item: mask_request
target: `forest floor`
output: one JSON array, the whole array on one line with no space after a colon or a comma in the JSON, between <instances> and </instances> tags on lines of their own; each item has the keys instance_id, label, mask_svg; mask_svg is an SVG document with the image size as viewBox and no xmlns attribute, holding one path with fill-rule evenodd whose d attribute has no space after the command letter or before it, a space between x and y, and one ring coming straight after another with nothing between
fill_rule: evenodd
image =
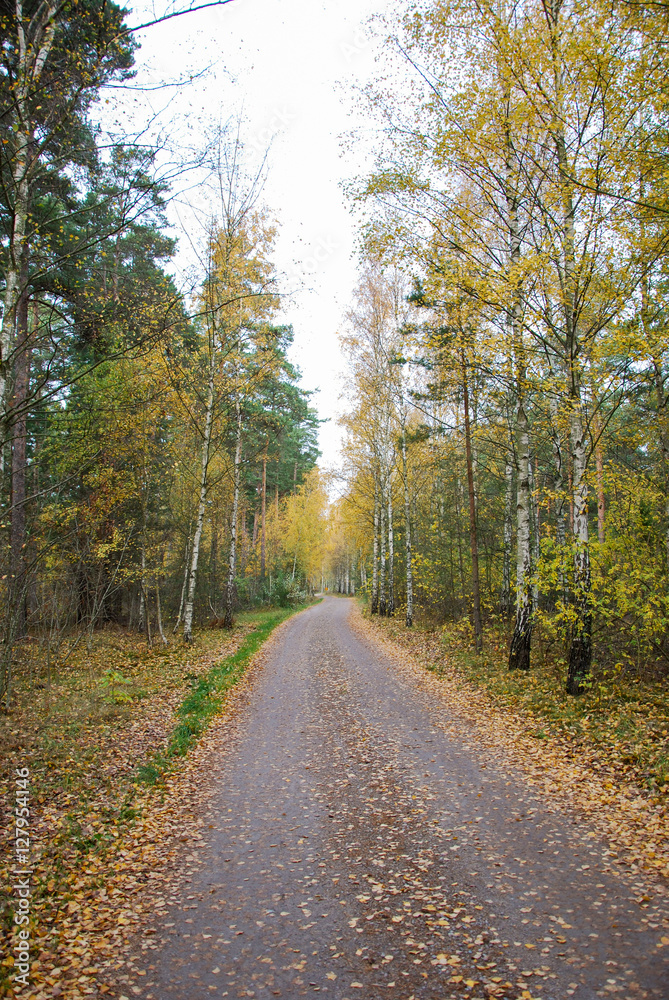
<instances>
[{"instance_id":1,"label":"forest floor","mask_svg":"<svg viewBox=\"0 0 669 1000\"><path fill-rule=\"evenodd\" d=\"M321 992L337 1000L363 998L557 1000L615 996L630 1000L668 995L669 915L666 798L641 770L546 721L528 707L482 686L461 654L444 649L443 635L401 629L401 622L369 620L351 600L331 598L278 626L238 683L207 719L198 690L214 669L221 689L240 673L233 663L258 621L242 621L233 636L205 632L197 649L172 657L143 651L147 664L155 657L155 693L165 686L165 705L149 695L149 684L121 652L114 668L130 682L99 696L120 721L91 726L83 709L80 730L57 742L66 717L53 723L54 777L42 776L36 746L31 749L38 842L32 987L18 994L26 998L188 1000L215 997L295 998ZM210 722L197 740L184 734L184 724ZM146 692L139 701L123 700L133 686ZM18 713L6 720L8 733L17 728Z\"/></svg>"},{"instance_id":2,"label":"forest floor","mask_svg":"<svg viewBox=\"0 0 669 1000\"><path fill-rule=\"evenodd\" d=\"M17 867L10 835L17 768L29 769L32 964L31 980L35 988L20 995L84 996L95 974L96 953L104 949L104 920L124 921L118 907L128 888L139 884L132 857L147 801L164 799L164 781L243 676L247 663L274 627L294 612L283 609L266 609L241 614L230 632L217 628L198 629L191 647L171 636L166 648L158 641L149 646L142 635L108 627L85 639L75 636L60 649L60 662L46 669L38 648L27 645L16 671L17 680L10 710L0 715L0 827L7 832L0 861L0 996L9 995L13 970L11 932L15 903L10 872Z\"/></svg>"},{"instance_id":3,"label":"forest floor","mask_svg":"<svg viewBox=\"0 0 669 1000\"><path fill-rule=\"evenodd\" d=\"M525 741L525 751L541 759L548 753L558 752L560 760L586 763L597 778L594 804L618 805L614 812L629 812L629 801L633 801L639 817L633 824L640 832L631 840L632 850L643 852L644 862L669 877L669 688L665 682L658 682L616 669L608 671L598 670L584 694L576 698L565 693L566 670L559 658L547 654L540 641L536 642L531 672L508 671L508 644L505 630L490 628L485 636L483 655L473 654L468 622L443 626L419 624L408 630L401 616L371 619L365 610L364 615L381 636L401 647L438 678L471 719L492 717ZM622 809L623 797L628 804Z\"/></svg>"}]
</instances>

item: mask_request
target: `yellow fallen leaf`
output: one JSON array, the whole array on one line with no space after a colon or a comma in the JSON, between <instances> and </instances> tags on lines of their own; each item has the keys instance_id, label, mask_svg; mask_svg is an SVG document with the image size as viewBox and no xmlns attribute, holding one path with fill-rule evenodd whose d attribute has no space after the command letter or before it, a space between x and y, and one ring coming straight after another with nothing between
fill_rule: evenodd
<instances>
[{"instance_id":1,"label":"yellow fallen leaf","mask_svg":"<svg viewBox=\"0 0 669 1000\"><path fill-rule=\"evenodd\" d=\"M326 972L326 978L329 980L334 981L338 978L336 974L332 972L328 972L327 974Z\"/></svg>"}]
</instances>

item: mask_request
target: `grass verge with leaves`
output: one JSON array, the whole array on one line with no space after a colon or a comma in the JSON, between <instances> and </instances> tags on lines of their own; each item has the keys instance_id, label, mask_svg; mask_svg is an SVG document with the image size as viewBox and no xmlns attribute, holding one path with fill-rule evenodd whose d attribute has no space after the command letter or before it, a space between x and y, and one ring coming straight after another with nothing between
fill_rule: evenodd
<instances>
[{"instance_id":1,"label":"grass verge with leaves","mask_svg":"<svg viewBox=\"0 0 669 1000\"><path fill-rule=\"evenodd\" d=\"M206 728L211 718L220 710L227 691L238 681L249 661L277 625L294 613L294 609L281 609L270 612L256 613L255 618L259 620L255 628L244 637L238 649L213 667L204 675L192 678L192 689L175 712L180 720L173 729L164 753L152 757L148 762L139 765L137 771L139 779L150 784L155 783L173 758L183 756Z\"/></svg>"},{"instance_id":2,"label":"grass verge with leaves","mask_svg":"<svg viewBox=\"0 0 669 1000\"><path fill-rule=\"evenodd\" d=\"M273 630L298 609L264 609L241 614L231 634L214 628L199 630L194 647L179 642L148 648L142 636L118 630L102 630L54 673L52 664L48 679L31 670L9 713L0 718L0 800L8 819L15 767L30 768L32 861L32 919L31 928L34 989L22 992L26 998L41 996L67 982L68 997L85 996L95 960L81 961L82 933L93 956L99 944L84 934L93 893L98 914L106 908L115 913L111 901L121 845L133 842L135 826L149 796L165 798L164 776L180 767L179 762L225 705L226 696L244 675L249 662ZM0 996L11 995L13 898L7 890L0 897L0 937L4 959L0 966ZM9 887L13 860L7 851L0 870L3 887Z\"/></svg>"}]
</instances>

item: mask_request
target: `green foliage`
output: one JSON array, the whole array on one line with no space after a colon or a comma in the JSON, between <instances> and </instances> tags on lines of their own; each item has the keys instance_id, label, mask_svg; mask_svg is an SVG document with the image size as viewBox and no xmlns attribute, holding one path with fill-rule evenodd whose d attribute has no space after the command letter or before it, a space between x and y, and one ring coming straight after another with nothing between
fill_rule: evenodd
<instances>
[{"instance_id":1,"label":"green foliage","mask_svg":"<svg viewBox=\"0 0 669 1000\"><path fill-rule=\"evenodd\" d=\"M288 610L269 610L265 612L254 612L249 618L254 627L243 639L236 651L201 676L192 678L192 689L175 712L179 720L173 730L164 754L157 754L137 768L137 780L150 785L156 784L173 758L184 756L192 745L207 728L212 718L220 711L227 693L241 678L250 660L277 625L284 621L300 608L296 606Z\"/></svg>"}]
</instances>

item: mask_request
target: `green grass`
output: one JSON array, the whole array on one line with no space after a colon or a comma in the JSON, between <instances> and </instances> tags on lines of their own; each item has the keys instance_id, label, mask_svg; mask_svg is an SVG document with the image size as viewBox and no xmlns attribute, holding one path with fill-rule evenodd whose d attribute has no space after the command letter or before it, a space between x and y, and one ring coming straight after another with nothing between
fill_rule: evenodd
<instances>
[{"instance_id":1,"label":"green grass","mask_svg":"<svg viewBox=\"0 0 669 1000\"><path fill-rule=\"evenodd\" d=\"M205 674L191 680L192 688L175 713L179 720L173 730L164 754L157 754L147 762L138 766L137 777L141 782L152 785L156 783L169 766L172 758L184 756L192 745L206 730L214 716L219 712L227 693L242 677L250 660L277 626L301 608L288 608L248 613L241 619L257 623L255 628L247 634L236 651L213 667Z\"/></svg>"}]
</instances>

